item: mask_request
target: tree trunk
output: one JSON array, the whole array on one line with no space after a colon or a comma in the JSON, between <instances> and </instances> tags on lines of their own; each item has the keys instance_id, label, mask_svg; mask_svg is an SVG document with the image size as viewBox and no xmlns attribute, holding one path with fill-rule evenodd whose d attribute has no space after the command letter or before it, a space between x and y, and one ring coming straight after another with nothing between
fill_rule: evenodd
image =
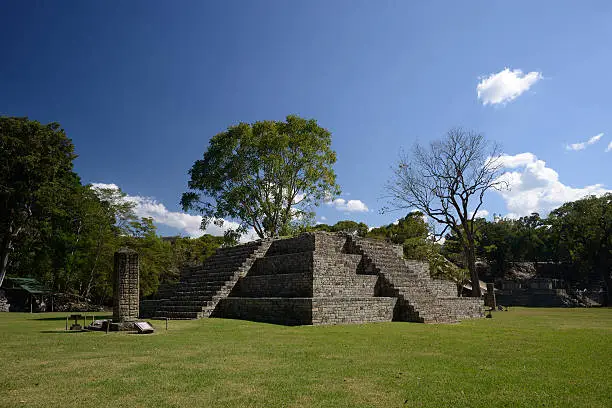
<instances>
[{"instance_id":1,"label":"tree trunk","mask_svg":"<svg viewBox=\"0 0 612 408\"><path fill-rule=\"evenodd\" d=\"M7 272L8 263L11 246L11 235L10 231L5 234L2 241L2 245L0 248L0 287L1 287Z\"/></svg>"},{"instance_id":2,"label":"tree trunk","mask_svg":"<svg viewBox=\"0 0 612 408\"><path fill-rule=\"evenodd\" d=\"M472 287L472 297L480 297L481 293L478 274L476 267L475 251L473 242L468 242L465 248L467 264L470 275Z\"/></svg>"},{"instance_id":3,"label":"tree trunk","mask_svg":"<svg viewBox=\"0 0 612 408\"><path fill-rule=\"evenodd\" d=\"M601 270L602 276L604 281L605 291L603 295L603 302L602 306L610 306L611 294L610 292L612 288L612 279L610 267L603 262Z\"/></svg>"}]
</instances>

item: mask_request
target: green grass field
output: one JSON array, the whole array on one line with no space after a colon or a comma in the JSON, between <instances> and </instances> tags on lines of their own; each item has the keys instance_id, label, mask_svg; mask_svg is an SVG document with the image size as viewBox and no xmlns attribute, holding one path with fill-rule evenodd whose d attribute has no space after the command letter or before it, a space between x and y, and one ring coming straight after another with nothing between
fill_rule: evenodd
<instances>
[{"instance_id":1,"label":"green grass field","mask_svg":"<svg viewBox=\"0 0 612 408\"><path fill-rule=\"evenodd\" d=\"M171 321L167 332L161 322L153 322L159 328L154 335L91 332L63 333L65 314L0 314L0 406L9 407L337 407L612 407L612 309L515 309L508 312L496 312L492 318L447 325L400 323L312 327L287 327L233 320L207 319L196 321Z\"/></svg>"}]
</instances>

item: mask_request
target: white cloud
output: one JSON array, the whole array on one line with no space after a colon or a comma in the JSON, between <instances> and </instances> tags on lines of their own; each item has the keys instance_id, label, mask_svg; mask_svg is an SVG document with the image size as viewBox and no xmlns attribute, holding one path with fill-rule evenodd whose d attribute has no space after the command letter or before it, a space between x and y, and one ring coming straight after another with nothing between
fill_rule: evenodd
<instances>
[{"instance_id":1,"label":"white cloud","mask_svg":"<svg viewBox=\"0 0 612 408\"><path fill-rule=\"evenodd\" d=\"M320 219L322 221L326 221L327 219L327 217L323 216L321 216Z\"/></svg>"},{"instance_id":2,"label":"white cloud","mask_svg":"<svg viewBox=\"0 0 612 408\"><path fill-rule=\"evenodd\" d=\"M559 174L551 168L547 167L545 161L537 159L533 153L523 153L512 156L503 154L500 159L505 168L517 170L504 172L499 179L506 181L511 188L498 192L505 200L509 213L506 217L513 218L528 215L533 212L538 212L543 215L565 203L577 200L589 195L601 195L609 191L601 183L578 188L567 186L559 181Z\"/></svg>"},{"instance_id":3,"label":"white cloud","mask_svg":"<svg viewBox=\"0 0 612 408\"><path fill-rule=\"evenodd\" d=\"M198 215L193 215L182 212L169 211L163 204L150 197L136 196L127 195L124 199L135 204L134 211L137 216L151 218L158 224L164 225L175 229L192 237L198 237L207 234L215 236L222 236L227 230L238 228L239 224L235 222L221 219L208 225L204 231L200 229L202 217ZM117 184L92 183L93 189L105 189L118 190ZM241 237L240 241L245 242L256 239L257 237L254 231L249 231Z\"/></svg>"},{"instance_id":4,"label":"white cloud","mask_svg":"<svg viewBox=\"0 0 612 408\"><path fill-rule=\"evenodd\" d=\"M507 68L497 73L491 74L486 77L482 77L480 82L477 86L478 99L482 101L483 105L506 103L515 99L527 90L538 81L543 78L541 73L535 71L525 74L519 69L511 70Z\"/></svg>"},{"instance_id":5,"label":"white cloud","mask_svg":"<svg viewBox=\"0 0 612 408\"><path fill-rule=\"evenodd\" d=\"M577 151L585 149L588 145L591 145L597 142L603 137L604 133L600 133L590 138L588 141L584 142L575 143L567 145L566 146L566 150L570 150Z\"/></svg>"},{"instance_id":6,"label":"white cloud","mask_svg":"<svg viewBox=\"0 0 612 408\"><path fill-rule=\"evenodd\" d=\"M489 215L489 211L485 209L481 209L476 212L476 217L474 218L485 218Z\"/></svg>"},{"instance_id":7,"label":"white cloud","mask_svg":"<svg viewBox=\"0 0 612 408\"><path fill-rule=\"evenodd\" d=\"M119 188L116 184L110 183L112 184L100 183L92 183L92 187L95 189L103 189L118 190Z\"/></svg>"},{"instance_id":8,"label":"white cloud","mask_svg":"<svg viewBox=\"0 0 612 408\"><path fill-rule=\"evenodd\" d=\"M612 151L612 141L610 142L609 143L605 151L605 152L609 152Z\"/></svg>"},{"instance_id":9,"label":"white cloud","mask_svg":"<svg viewBox=\"0 0 612 408\"><path fill-rule=\"evenodd\" d=\"M349 212L367 212L368 208L365 203L360 200L346 200L342 198L337 198L332 201L328 201L327 204L331 206L340 211Z\"/></svg>"},{"instance_id":10,"label":"white cloud","mask_svg":"<svg viewBox=\"0 0 612 408\"><path fill-rule=\"evenodd\" d=\"M588 142L587 142L589 145L595 143L601 139L604 134L605 133L599 133L599 134L594 136L590 138Z\"/></svg>"}]
</instances>

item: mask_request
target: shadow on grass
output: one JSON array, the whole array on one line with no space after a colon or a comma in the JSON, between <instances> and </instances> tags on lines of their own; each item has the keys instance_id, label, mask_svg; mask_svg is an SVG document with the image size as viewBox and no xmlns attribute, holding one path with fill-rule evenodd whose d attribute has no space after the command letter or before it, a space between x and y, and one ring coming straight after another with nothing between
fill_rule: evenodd
<instances>
[{"instance_id":1,"label":"shadow on grass","mask_svg":"<svg viewBox=\"0 0 612 408\"><path fill-rule=\"evenodd\" d=\"M74 313L66 312L66 316L52 317L46 317L36 318L32 320L41 321L65 321L67 316L68 317L73 314L81 314L81 316L85 316L88 320L89 321L91 320L92 316L97 320L111 319L113 315L103 315L90 313L84 314L86 313ZM69 319L69 321L73 321L75 319ZM81 320L83 319L78 319Z\"/></svg>"},{"instance_id":2,"label":"shadow on grass","mask_svg":"<svg viewBox=\"0 0 612 408\"><path fill-rule=\"evenodd\" d=\"M70 331L69 329L68 331L61 329L63 330L48 330L40 331L40 333L47 334L66 334L85 333L89 333L93 331L88 330L74 330Z\"/></svg>"}]
</instances>

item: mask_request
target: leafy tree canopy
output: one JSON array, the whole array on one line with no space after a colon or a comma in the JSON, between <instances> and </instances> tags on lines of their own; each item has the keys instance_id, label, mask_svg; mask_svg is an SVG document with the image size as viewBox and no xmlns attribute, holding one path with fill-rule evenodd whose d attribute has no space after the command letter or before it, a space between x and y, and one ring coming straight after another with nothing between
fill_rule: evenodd
<instances>
[{"instance_id":1,"label":"leafy tree canopy","mask_svg":"<svg viewBox=\"0 0 612 408\"><path fill-rule=\"evenodd\" d=\"M577 201L567 203L552 212L549 216L548 221L551 231L552 240L558 243L558 251L560 259L571 263L584 274L597 273L603 279L606 291L605 304L610 305L610 292L612 288L612 194L608 193L600 197L591 196Z\"/></svg>"},{"instance_id":2,"label":"leafy tree canopy","mask_svg":"<svg viewBox=\"0 0 612 408\"><path fill-rule=\"evenodd\" d=\"M241 221L241 231L251 226L261 238L287 234L292 220L309 214L311 208L322 200L340 194L332 166L336 160L336 154L331 148L331 133L318 125L315 120L309 120L291 115L284 121L263 121L250 124L242 123L212 137L203 158L195 162L190 171L189 191L183 194L181 202L184 210L197 210L203 215L203 226L227 217Z\"/></svg>"},{"instance_id":3,"label":"leafy tree canopy","mask_svg":"<svg viewBox=\"0 0 612 408\"><path fill-rule=\"evenodd\" d=\"M14 244L27 229L32 226L32 221L47 217L55 203L61 199L68 186L78 179L72 168L72 162L75 157L73 144L56 122L44 125L36 121L31 121L26 118L0 117L0 190L0 285L6 274L10 254L14 249Z\"/></svg>"}]
</instances>

